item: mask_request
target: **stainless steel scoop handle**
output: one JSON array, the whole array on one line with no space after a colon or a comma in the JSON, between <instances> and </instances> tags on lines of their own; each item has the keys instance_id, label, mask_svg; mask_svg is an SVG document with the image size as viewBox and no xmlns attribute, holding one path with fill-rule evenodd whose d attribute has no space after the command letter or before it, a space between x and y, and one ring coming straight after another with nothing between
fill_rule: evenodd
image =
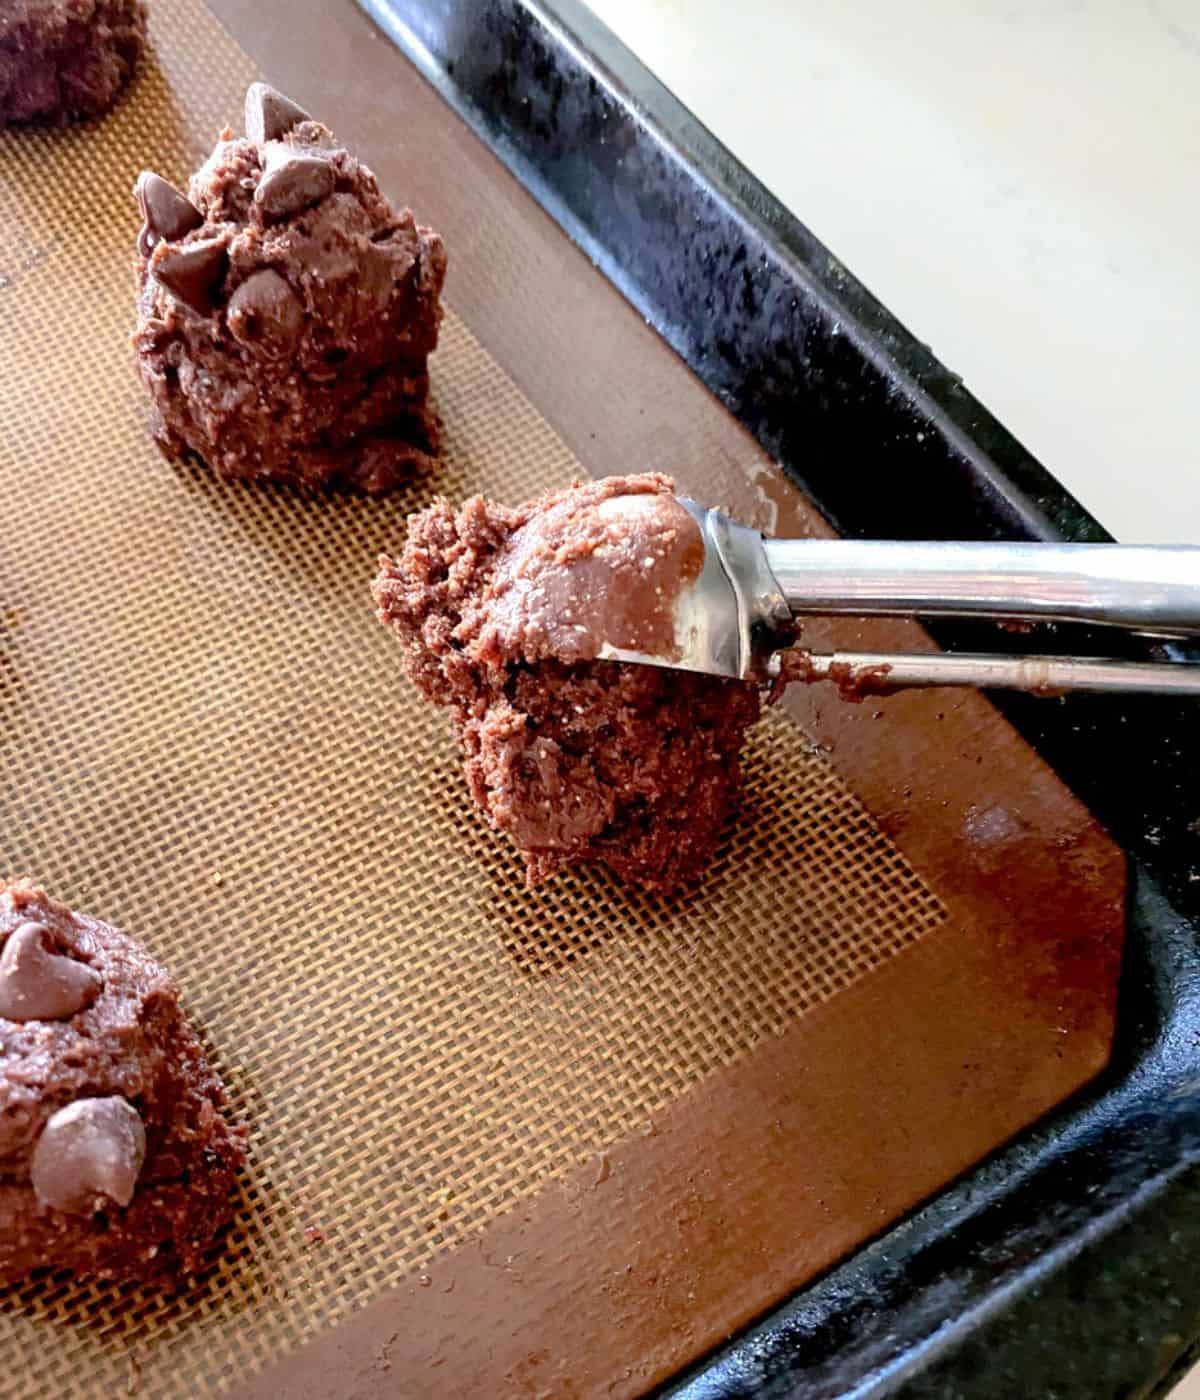
<instances>
[{"instance_id":1,"label":"stainless steel scoop handle","mask_svg":"<svg viewBox=\"0 0 1200 1400\"><path fill-rule=\"evenodd\" d=\"M1052 620L1107 625L1164 636L1185 636L1200 633L1200 546L1160 546L987 542L934 542L765 539L763 544L766 560L788 606L796 613L971 617L1004 620Z\"/></svg>"},{"instance_id":2,"label":"stainless steel scoop handle","mask_svg":"<svg viewBox=\"0 0 1200 1400\"><path fill-rule=\"evenodd\" d=\"M1048 697L1074 692L1107 693L1111 692L1200 697L1200 666L1179 663L1133 662L1113 659L971 653L925 653L805 652L802 679L810 682L833 681L847 698L858 699L903 688L970 687L989 689L1011 689ZM768 665L767 676L778 676L781 662L777 654Z\"/></svg>"}]
</instances>

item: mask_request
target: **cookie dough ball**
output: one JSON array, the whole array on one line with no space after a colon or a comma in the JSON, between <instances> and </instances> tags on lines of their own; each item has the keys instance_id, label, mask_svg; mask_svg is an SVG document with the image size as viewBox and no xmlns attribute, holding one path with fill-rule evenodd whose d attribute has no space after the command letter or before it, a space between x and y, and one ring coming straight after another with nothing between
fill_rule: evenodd
<instances>
[{"instance_id":1,"label":"cookie dough ball","mask_svg":"<svg viewBox=\"0 0 1200 1400\"><path fill-rule=\"evenodd\" d=\"M111 106L137 66L145 43L146 19L144 0L4 0L0 5L0 126L33 121L58 122L99 115Z\"/></svg>"},{"instance_id":2,"label":"cookie dough ball","mask_svg":"<svg viewBox=\"0 0 1200 1400\"><path fill-rule=\"evenodd\" d=\"M0 1283L12 1282L41 1267L100 1277L175 1277L199 1270L216 1235L232 1216L235 1178L245 1159L245 1132L227 1122L223 1089L180 1009L177 990L166 972L126 935L87 915L74 913L29 883L0 884L0 1270Z\"/></svg>"},{"instance_id":3,"label":"cookie dough ball","mask_svg":"<svg viewBox=\"0 0 1200 1400\"><path fill-rule=\"evenodd\" d=\"M412 518L401 558L382 558L373 590L380 616L402 643L405 670L424 696L449 710L463 751L469 790L494 827L508 834L524 855L530 884L537 884L573 862L603 861L625 882L665 891L703 876L738 797L741 745L759 714L759 695L752 684L640 664L596 659L603 637L668 653L664 625L679 588L699 567L691 519L673 500L673 484L665 477L648 475L583 484L512 510L477 496L457 510L442 499ZM605 504L620 498L623 508L609 515ZM642 509L628 510L629 498L641 498Z\"/></svg>"},{"instance_id":4,"label":"cookie dough ball","mask_svg":"<svg viewBox=\"0 0 1200 1400\"><path fill-rule=\"evenodd\" d=\"M169 457L194 452L225 479L273 479L324 487L337 483L380 494L408 477L437 450L438 421L428 404L427 357L437 344L446 261L440 236L389 204L371 172L294 104L263 84L253 84L246 100L246 137L225 132L206 164L192 177L187 198L154 174L143 173L135 190L144 223L138 240L139 320L135 339L140 375L152 397L155 435Z\"/></svg>"}]
</instances>

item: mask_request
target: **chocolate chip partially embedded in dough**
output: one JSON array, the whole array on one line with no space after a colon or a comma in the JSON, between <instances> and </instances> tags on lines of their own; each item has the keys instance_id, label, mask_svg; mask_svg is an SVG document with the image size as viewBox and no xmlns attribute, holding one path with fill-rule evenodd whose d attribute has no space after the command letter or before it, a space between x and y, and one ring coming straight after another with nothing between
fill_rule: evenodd
<instances>
[{"instance_id":1,"label":"chocolate chip partially embedded in dough","mask_svg":"<svg viewBox=\"0 0 1200 1400\"><path fill-rule=\"evenodd\" d=\"M307 113L290 99L265 83L255 82L248 89L245 101L245 125L247 136L258 145L280 138L300 123L311 119Z\"/></svg>"},{"instance_id":2,"label":"chocolate chip partially embedded in dough","mask_svg":"<svg viewBox=\"0 0 1200 1400\"><path fill-rule=\"evenodd\" d=\"M44 924L28 921L17 926L9 936L0 955L0 1017L19 1022L68 1019L93 1002L103 983L103 977L87 964L54 952L49 940L49 931Z\"/></svg>"},{"instance_id":3,"label":"chocolate chip partially embedded in dough","mask_svg":"<svg viewBox=\"0 0 1200 1400\"><path fill-rule=\"evenodd\" d=\"M165 244L156 249L150 263L150 270L154 278L180 300L202 315L209 315L215 309L217 292L224 275L228 261L228 251L225 239L210 239L174 247Z\"/></svg>"},{"instance_id":4,"label":"chocolate chip partially embedded in dough","mask_svg":"<svg viewBox=\"0 0 1200 1400\"><path fill-rule=\"evenodd\" d=\"M147 1148L144 1125L137 1111L125 1098L116 1096L79 1099L51 1115L35 1145L31 1166L31 1182L42 1205L71 1214L91 1214L112 1204L124 1207L132 1200Z\"/></svg>"},{"instance_id":5,"label":"chocolate chip partially embedded in dough","mask_svg":"<svg viewBox=\"0 0 1200 1400\"><path fill-rule=\"evenodd\" d=\"M204 223L203 215L184 195L155 173L145 170L139 175L134 192L144 221L138 242L139 252L148 258L155 247L161 241L175 242Z\"/></svg>"},{"instance_id":6,"label":"chocolate chip partially embedded in dough","mask_svg":"<svg viewBox=\"0 0 1200 1400\"><path fill-rule=\"evenodd\" d=\"M248 348L269 355L280 355L290 352L299 340L303 328L304 310L301 301L284 277L273 269L265 269L253 274L236 289L230 299L227 310L227 320L231 332L237 340Z\"/></svg>"},{"instance_id":7,"label":"chocolate chip partially embedded in dough","mask_svg":"<svg viewBox=\"0 0 1200 1400\"><path fill-rule=\"evenodd\" d=\"M335 187L336 175L333 165L325 156L301 150L282 142L270 142L264 147L263 164L264 174L254 194L255 202L267 218L278 219L297 212L329 195Z\"/></svg>"}]
</instances>

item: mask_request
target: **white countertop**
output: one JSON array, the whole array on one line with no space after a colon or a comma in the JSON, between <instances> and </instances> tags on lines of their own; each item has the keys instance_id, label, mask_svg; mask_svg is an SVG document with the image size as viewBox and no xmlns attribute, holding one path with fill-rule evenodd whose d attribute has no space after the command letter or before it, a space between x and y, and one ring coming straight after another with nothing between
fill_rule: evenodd
<instances>
[{"instance_id":1,"label":"white countertop","mask_svg":"<svg viewBox=\"0 0 1200 1400\"><path fill-rule=\"evenodd\" d=\"M594 10L776 195L881 299L1118 538L1129 541L1200 542L1200 386L1191 331L1200 318L1200 0L924 0L899 8L890 0L739 0L589 0Z\"/></svg>"}]
</instances>

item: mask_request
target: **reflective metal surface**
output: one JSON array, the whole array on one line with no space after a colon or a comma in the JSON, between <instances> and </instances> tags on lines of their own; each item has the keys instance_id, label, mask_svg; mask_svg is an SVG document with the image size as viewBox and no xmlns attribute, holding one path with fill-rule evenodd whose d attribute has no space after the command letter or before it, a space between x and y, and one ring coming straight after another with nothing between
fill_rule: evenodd
<instances>
[{"instance_id":1,"label":"reflective metal surface","mask_svg":"<svg viewBox=\"0 0 1200 1400\"><path fill-rule=\"evenodd\" d=\"M1188 635L1200 633L1200 547L1008 542L805 540L766 540L765 557L792 609L797 612L969 617L1014 620L1081 622L1163 634Z\"/></svg>"},{"instance_id":2,"label":"reflective metal surface","mask_svg":"<svg viewBox=\"0 0 1200 1400\"><path fill-rule=\"evenodd\" d=\"M699 576L681 592L676 605L676 657L666 658L605 645L602 657L745 679L778 674L777 653L795 642L792 613L970 617L1004 622L1057 621L1102 625L1165 637L1200 633L1200 548L1005 542L931 542L827 540L764 540L761 534L695 502L683 500L705 537L705 560ZM802 680L836 679L844 685L850 673L887 669L887 687L976 686L1047 695L1074 691L1180 695L1200 695L1200 666L1094 657L1000 655L976 652L901 655L845 653L808 657Z\"/></svg>"}]
</instances>

